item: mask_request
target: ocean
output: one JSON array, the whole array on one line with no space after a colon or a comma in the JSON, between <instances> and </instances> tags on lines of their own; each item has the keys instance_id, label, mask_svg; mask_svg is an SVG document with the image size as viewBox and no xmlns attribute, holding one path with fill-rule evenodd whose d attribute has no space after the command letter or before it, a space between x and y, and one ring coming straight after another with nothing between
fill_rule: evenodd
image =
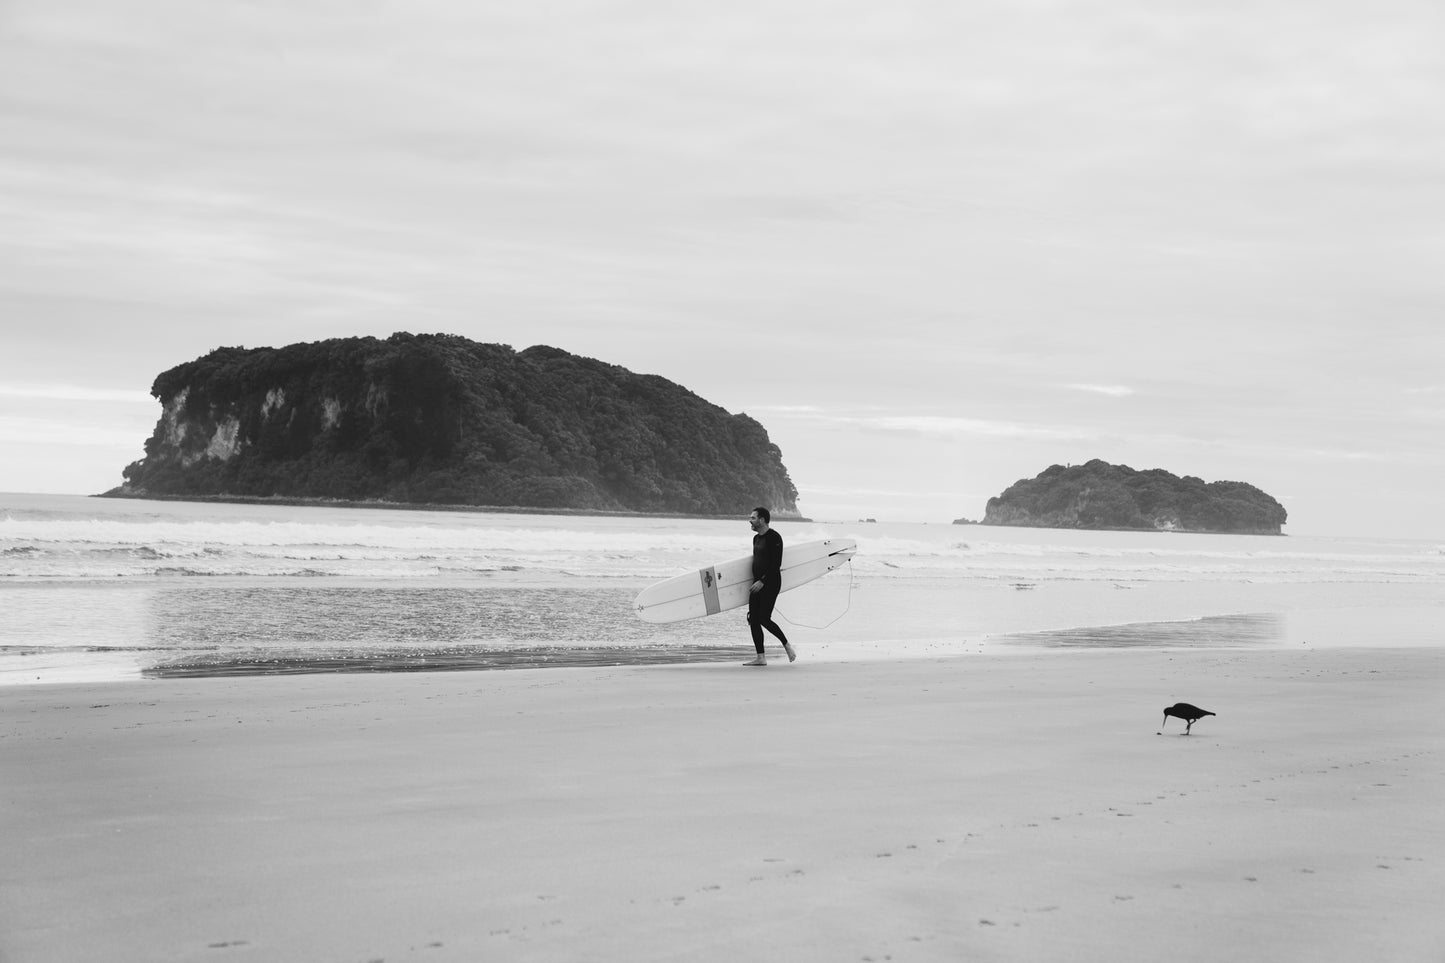
<instances>
[{"instance_id":1,"label":"ocean","mask_svg":"<svg viewBox=\"0 0 1445 963\"><path fill-rule=\"evenodd\" d=\"M641 622L631 611L635 594L655 581L750 552L747 520L518 514L105 499L70 495L0 494L0 685L294 672L459 670L527 666L742 660L752 653L742 610L660 627ZM851 536L860 546L851 565L780 597L776 613L804 659L875 659L1070 648L1156 647L1415 646L1445 643L1445 543L1427 540L1079 531L879 522L779 520L775 527L790 541Z\"/></svg>"}]
</instances>

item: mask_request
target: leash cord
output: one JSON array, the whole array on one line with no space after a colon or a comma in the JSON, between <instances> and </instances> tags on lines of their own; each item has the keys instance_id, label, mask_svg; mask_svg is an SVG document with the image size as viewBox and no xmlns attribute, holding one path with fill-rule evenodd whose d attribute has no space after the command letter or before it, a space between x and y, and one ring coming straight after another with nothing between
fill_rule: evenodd
<instances>
[{"instance_id":1,"label":"leash cord","mask_svg":"<svg viewBox=\"0 0 1445 963\"><path fill-rule=\"evenodd\" d=\"M846 615L851 607L851 598L854 582L854 574L851 557L847 562L849 570L848 592L843 611L826 623L821 625L816 625L804 622L797 622L790 618L780 609L776 609L778 616L791 626L807 628L818 630L827 629Z\"/></svg>"}]
</instances>

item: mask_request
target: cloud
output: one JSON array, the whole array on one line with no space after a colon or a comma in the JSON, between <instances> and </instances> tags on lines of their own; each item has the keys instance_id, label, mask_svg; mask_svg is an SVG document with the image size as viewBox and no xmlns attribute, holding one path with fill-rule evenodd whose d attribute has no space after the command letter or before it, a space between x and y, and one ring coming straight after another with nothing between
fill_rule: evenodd
<instances>
[{"instance_id":1,"label":"cloud","mask_svg":"<svg viewBox=\"0 0 1445 963\"><path fill-rule=\"evenodd\" d=\"M1121 385L1103 385L1075 383L1064 386L1072 390L1105 395L1112 397L1125 397L1135 393L1135 389Z\"/></svg>"},{"instance_id":2,"label":"cloud","mask_svg":"<svg viewBox=\"0 0 1445 963\"><path fill-rule=\"evenodd\" d=\"M824 414L824 409L814 405L751 405L751 410L761 413L763 412L784 415L820 415Z\"/></svg>"},{"instance_id":3,"label":"cloud","mask_svg":"<svg viewBox=\"0 0 1445 963\"><path fill-rule=\"evenodd\" d=\"M117 449L139 451L142 439L135 430L124 426L107 426L0 414L0 444L36 446L55 445Z\"/></svg>"},{"instance_id":4,"label":"cloud","mask_svg":"<svg viewBox=\"0 0 1445 963\"><path fill-rule=\"evenodd\" d=\"M990 496L952 490L887 489L862 487L833 487L825 485L806 484L803 494L804 499L850 497L887 498L903 500L914 498L977 498Z\"/></svg>"},{"instance_id":5,"label":"cloud","mask_svg":"<svg viewBox=\"0 0 1445 963\"><path fill-rule=\"evenodd\" d=\"M0 397L18 398L30 400L94 402L108 403L113 402L154 405L155 401L148 392L122 389L108 389L60 384L38 385L12 385L0 384Z\"/></svg>"},{"instance_id":6,"label":"cloud","mask_svg":"<svg viewBox=\"0 0 1445 963\"><path fill-rule=\"evenodd\" d=\"M1323 459L1327 461L1350 462L1389 462L1398 461L1397 457L1376 452L1341 449L1298 449L1297 454L1302 457Z\"/></svg>"},{"instance_id":7,"label":"cloud","mask_svg":"<svg viewBox=\"0 0 1445 963\"><path fill-rule=\"evenodd\" d=\"M1055 426L927 414L875 414L852 411L831 411L811 406L772 406L767 410L782 418L791 417L836 427L870 431L944 437L957 437L961 436L1047 440L1089 440L1098 437L1095 431L1065 426Z\"/></svg>"},{"instance_id":8,"label":"cloud","mask_svg":"<svg viewBox=\"0 0 1445 963\"><path fill-rule=\"evenodd\" d=\"M1003 438L1022 438L1064 440L1084 440L1095 436L1092 432L1074 428L1033 425L1020 423L942 416L889 416L855 419L860 426L882 430L946 436L979 436Z\"/></svg>"}]
</instances>

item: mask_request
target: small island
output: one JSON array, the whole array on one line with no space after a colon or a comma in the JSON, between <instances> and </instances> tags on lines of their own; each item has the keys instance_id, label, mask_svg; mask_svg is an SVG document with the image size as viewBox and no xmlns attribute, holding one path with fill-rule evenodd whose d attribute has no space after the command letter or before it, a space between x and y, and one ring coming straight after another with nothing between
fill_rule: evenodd
<instances>
[{"instance_id":1,"label":"small island","mask_svg":"<svg viewBox=\"0 0 1445 963\"><path fill-rule=\"evenodd\" d=\"M455 335L397 333L383 340L362 336L274 348L221 348L159 374L151 390L163 408L142 459L124 468L125 484L105 494L111 497L295 500L505 508L544 511L737 516L762 503L782 517L797 517L797 491L764 426L745 414L733 414L670 381L542 345L516 351L507 345L478 343Z\"/></svg>"},{"instance_id":2,"label":"small island","mask_svg":"<svg viewBox=\"0 0 1445 963\"><path fill-rule=\"evenodd\" d=\"M985 525L1106 530L1146 530L1184 532L1281 535L1287 512L1277 500L1251 484L1235 481L1206 482L1192 475L1180 477L1161 469L1138 471L1124 465L1114 465L1097 459L1078 466L1053 465L1032 479L1021 479L986 504Z\"/></svg>"}]
</instances>

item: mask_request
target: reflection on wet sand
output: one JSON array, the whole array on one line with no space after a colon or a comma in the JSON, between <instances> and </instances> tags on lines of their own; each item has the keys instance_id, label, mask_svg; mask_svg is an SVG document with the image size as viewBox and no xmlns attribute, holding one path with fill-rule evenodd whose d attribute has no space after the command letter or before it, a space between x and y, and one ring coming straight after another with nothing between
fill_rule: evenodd
<instances>
[{"instance_id":1,"label":"reflection on wet sand","mask_svg":"<svg viewBox=\"0 0 1445 963\"><path fill-rule=\"evenodd\" d=\"M1285 620L1279 613L1255 613L1205 617L1188 621L1168 622L1147 622L1000 635L989 640L1036 647L1086 647L1109 648L1154 647L1237 647L1278 645L1285 635Z\"/></svg>"},{"instance_id":2,"label":"reflection on wet sand","mask_svg":"<svg viewBox=\"0 0 1445 963\"><path fill-rule=\"evenodd\" d=\"M565 647L473 648L423 653L403 650L329 656L268 654L264 657L238 658L219 661L184 659L162 663L142 670L144 677L164 679L313 674L455 671L557 667L586 667L726 662L742 658L740 647L706 646L671 646L651 648L601 646L597 647Z\"/></svg>"}]
</instances>

